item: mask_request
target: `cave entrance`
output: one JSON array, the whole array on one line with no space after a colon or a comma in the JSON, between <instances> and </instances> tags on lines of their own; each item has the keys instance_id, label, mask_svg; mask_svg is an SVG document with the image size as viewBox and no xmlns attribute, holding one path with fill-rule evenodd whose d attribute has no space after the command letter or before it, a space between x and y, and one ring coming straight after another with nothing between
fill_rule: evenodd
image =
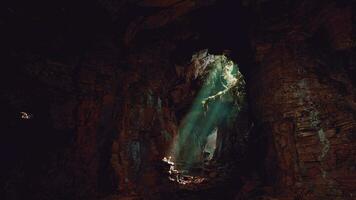
<instances>
[{"instance_id":1,"label":"cave entrance","mask_svg":"<svg viewBox=\"0 0 356 200\"><path fill-rule=\"evenodd\" d=\"M179 127L178 135L173 144L169 155L162 159L170 165L169 174L171 180L184 185L189 184L196 184L208 181L209 177L206 173L206 169L211 169L214 164L222 152L222 137L218 136L222 134L220 130L226 130L226 124L233 123L237 116L243 104L245 97L245 81L236 64L224 54L220 55L213 55L208 53L208 50L203 50L196 53L192 56L191 62L186 73L187 79L192 83L199 85L199 89L189 111L181 121Z\"/></svg>"}]
</instances>

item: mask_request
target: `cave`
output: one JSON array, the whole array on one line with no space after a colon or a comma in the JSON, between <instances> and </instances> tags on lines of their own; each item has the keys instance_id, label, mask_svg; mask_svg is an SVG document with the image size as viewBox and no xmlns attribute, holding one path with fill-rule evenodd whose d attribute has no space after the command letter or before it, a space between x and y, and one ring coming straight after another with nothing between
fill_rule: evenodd
<instances>
[{"instance_id":1,"label":"cave","mask_svg":"<svg viewBox=\"0 0 356 200\"><path fill-rule=\"evenodd\" d=\"M356 198L356 33L355 1L350 0L97 0L35 0L24 2L2 2L0 19L2 56L0 105L1 109L0 137L0 198L7 200L146 200L184 199L189 200L352 200Z\"/></svg>"},{"instance_id":2,"label":"cave","mask_svg":"<svg viewBox=\"0 0 356 200\"><path fill-rule=\"evenodd\" d=\"M237 150L240 143L236 141L227 143L226 139L231 139L246 136L246 132L238 132L232 124L236 123L241 125L246 116L238 118L241 111L247 110L245 83L244 77L239 70L238 65L228 58L228 55L211 55L207 48L194 54L188 65L184 74L188 85L197 85L196 93L193 101L189 106L189 110L184 106L176 112L186 111L181 119L177 117L178 125L178 130L169 150L163 161L170 165L169 172L169 179L183 185L188 185L206 182L211 179L217 179L217 176L225 173L217 173L220 171L227 171L223 157L229 157L233 154L238 154ZM220 170L216 169L219 165Z\"/></svg>"}]
</instances>

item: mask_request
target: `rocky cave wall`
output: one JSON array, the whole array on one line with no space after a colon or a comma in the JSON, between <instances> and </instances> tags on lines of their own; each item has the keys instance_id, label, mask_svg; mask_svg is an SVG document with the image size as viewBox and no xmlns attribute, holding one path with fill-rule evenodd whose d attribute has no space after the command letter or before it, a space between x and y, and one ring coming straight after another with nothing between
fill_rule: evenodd
<instances>
[{"instance_id":1,"label":"rocky cave wall","mask_svg":"<svg viewBox=\"0 0 356 200\"><path fill-rule=\"evenodd\" d=\"M267 180L280 186L277 193L289 192L300 195L301 199L352 199L355 191L355 169L355 142L353 138L355 125L354 106L355 93L353 71L354 65L354 35L351 4L339 2L318 3L312 2L305 2L286 11L293 16L286 21L278 18L274 21L261 20L261 23L267 23L262 27L269 27L258 34L266 34L262 37L255 34L253 44L256 51L255 57L256 66L250 73L248 81L251 101L254 112L268 138L273 138L270 142L266 160ZM283 196L291 196L287 194L279 194ZM288 22L288 26L283 25Z\"/></svg>"}]
</instances>

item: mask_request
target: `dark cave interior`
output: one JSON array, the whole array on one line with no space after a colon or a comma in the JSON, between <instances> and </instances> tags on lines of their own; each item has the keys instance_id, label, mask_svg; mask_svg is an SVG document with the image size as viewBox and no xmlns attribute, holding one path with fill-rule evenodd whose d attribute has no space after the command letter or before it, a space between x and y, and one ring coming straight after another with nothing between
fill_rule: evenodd
<instances>
[{"instance_id":1,"label":"dark cave interior","mask_svg":"<svg viewBox=\"0 0 356 200\"><path fill-rule=\"evenodd\" d=\"M1 50L2 54L0 79L1 83L0 107L2 111L0 129L0 199L73 200L199 199L270 200L352 200L356 198L356 33L355 1L351 0L76 0L34 0L25 2L11 1L0 3Z\"/></svg>"}]
</instances>

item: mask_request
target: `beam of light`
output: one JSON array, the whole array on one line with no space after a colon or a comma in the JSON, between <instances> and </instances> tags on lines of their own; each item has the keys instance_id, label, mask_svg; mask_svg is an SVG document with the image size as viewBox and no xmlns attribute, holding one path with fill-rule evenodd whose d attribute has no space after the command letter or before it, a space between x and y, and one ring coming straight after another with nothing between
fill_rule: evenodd
<instances>
[{"instance_id":1,"label":"beam of light","mask_svg":"<svg viewBox=\"0 0 356 200\"><path fill-rule=\"evenodd\" d=\"M203 158L206 159L208 161L210 161L213 157L213 155L215 151L217 144L216 140L217 138L217 134L218 128L215 128L212 133L212 134L208 136L206 144L204 147L204 151L203 152L205 157Z\"/></svg>"},{"instance_id":2,"label":"beam of light","mask_svg":"<svg viewBox=\"0 0 356 200\"><path fill-rule=\"evenodd\" d=\"M204 160L204 149L207 143L209 135L216 131L221 122L231 115L232 112L239 111L240 101L244 95L243 89L244 85L244 81L237 67L223 55L218 56L210 55L206 53L206 57L195 55L192 57L196 60L192 60L198 69L195 73L195 78L199 75L205 74L205 80L192 105L190 110L181 123L177 138L174 143L169 157L163 160L171 165L171 174L176 174L177 178L171 177L171 179L176 179L177 182L181 181L178 176L179 170L186 171L197 166L201 165ZM187 178L192 182L197 180ZM209 62L204 62L204 60Z\"/></svg>"}]
</instances>

